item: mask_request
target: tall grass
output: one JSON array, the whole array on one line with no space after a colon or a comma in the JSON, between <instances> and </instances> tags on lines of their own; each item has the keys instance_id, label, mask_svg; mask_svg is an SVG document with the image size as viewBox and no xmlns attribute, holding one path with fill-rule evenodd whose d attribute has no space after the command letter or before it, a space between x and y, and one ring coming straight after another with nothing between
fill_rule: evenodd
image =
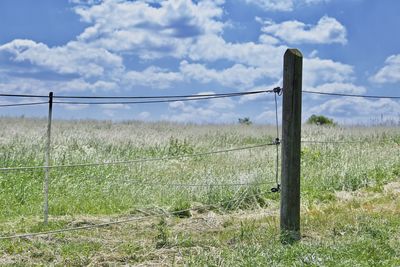
<instances>
[{"instance_id":1,"label":"tall grass","mask_svg":"<svg viewBox=\"0 0 400 267\"><path fill-rule=\"evenodd\" d=\"M189 203L196 202L211 204L234 197L241 188L235 185L220 186L223 184L233 184L270 183L259 187L266 191L274 182L274 152L273 146L235 152L161 161L101 166L52 169L50 174L49 203L51 215L104 214L122 214L132 212L137 208L161 206L167 208L173 208L181 202ZM180 125L169 123L149 123L133 122L119 123L88 121L56 121L53 125L51 153L52 164L61 165L81 163L110 162L142 158L150 158L173 157L271 142L273 138L273 127L253 127L230 125L223 126L211 125L206 126ZM2 119L5 126L1 131L2 143L1 166L43 166L45 122L40 120L14 119ZM43 170L2 172L0 176L2 185L1 200L3 208L0 213L0 221L20 216L40 216L42 207L42 192ZM210 186L194 186L201 184L210 184ZM186 187L178 184L191 185Z\"/></svg>"},{"instance_id":2,"label":"tall grass","mask_svg":"<svg viewBox=\"0 0 400 267\"><path fill-rule=\"evenodd\" d=\"M268 192L275 180L275 151L274 146L214 155L150 162L101 166L52 169L50 177L49 202L51 215L104 214L122 214L132 212L137 208L150 207L173 207L181 202L188 203L198 202L206 204L217 203L234 197L242 188L233 185L221 186L178 186L178 184L211 184L268 183L257 187L262 192ZM52 164L59 165L80 163L109 162L141 158L169 157L272 142L276 130L270 126L224 125L185 125L163 122L156 123L128 122L119 123L91 121L55 121L53 125L51 152ZM400 155L399 150L400 136L397 128L385 127L318 127L306 126L303 131L303 140L323 140L360 141L360 143L340 144L302 144L302 178L303 194L314 199L323 199L336 190L355 190L361 187L383 184L400 173ZM2 118L0 134L1 145L0 166L43 166L45 135L45 120ZM40 216L42 208L42 192L43 170L0 172L1 203L0 220L7 220L20 216Z\"/></svg>"},{"instance_id":3,"label":"tall grass","mask_svg":"<svg viewBox=\"0 0 400 267\"><path fill-rule=\"evenodd\" d=\"M382 233L378 231L379 218L370 218L352 206L337 207L337 191L353 191L361 189L376 192L383 191L384 185L400 176L400 131L398 127L338 127L303 126L302 140L342 141L351 143L303 143L301 153L301 188L303 211L311 211L302 221L305 231L327 236L330 241L303 243L290 249L280 247L275 218L260 221L241 221L240 229L228 227L235 222L224 221L226 229L214 234L186 237L184 232L174 236L175 229L169 229L166 221L149 228L159 232L155 236L156 249L176 246L180 248L195 246L195 242L200 248L182 256L184 264L195 265L263 265L334 265L334 257L341 257L346 260L343 264L364 263L396 263L392 258L397 253L384 242L393 242L387 231L395 231L399 219L389 219L390 225ZM0 234L5 235L17 232L34 231L71 226L64 215L81 218L117 216L162 209L172 211L210 204L225 210L277 206L280 195L268 193L275 184L275 146L225 153L128 164L51 169L49 190L50 224L47 228L40 224L42 213L44 170L0 172ZM276 129L271 126L243 125L186 125L163 122L152 123L134 122L115 123L104 121L54 121L52 134L51 162L54 166L81 163L110 162L143 158L172 157L260 144L269 143L275 139ZM46 120L0 118L0 167L29 166L40 166L44 163ZM92 251L101 251L103 244L90 240L62 246L60 253L66 257L62 264L89 264ZM27 249L41 254L38 264L57 262L50 243L0 242L4 256L18 254ZM146 246L123 243L121 249L123 255L135 255L135 258L121 260L132 263L144 261L146 257L138 256L146 252ZM366 247L375 252L369 257L361 253L355 258L346 255L347 244L351 252ZM331 235L339 237L343 233L352 233L337 244L329 239ZM372 247L371 240L375 237L380 240L379 247ZM385 253L385 261L380 261L376 253ZM349 209L356 214L358 220L348 214ZM387 218L391 218L390 212L382 213ZM331 245L338 251L328 250ZM393 199L384 197L383 202ZM246 197L243 201L232 201ZM146 240L153 234L146 234ZM349 205L365 205L359 203Z\"/></svg>"}]
</instances>

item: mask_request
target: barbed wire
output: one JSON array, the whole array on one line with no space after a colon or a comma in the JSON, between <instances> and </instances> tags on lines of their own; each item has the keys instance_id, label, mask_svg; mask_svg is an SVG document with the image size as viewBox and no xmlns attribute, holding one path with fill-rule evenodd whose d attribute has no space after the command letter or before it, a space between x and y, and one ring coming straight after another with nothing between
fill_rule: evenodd
<instances>
[{"instance_id":1,"label":"barbed wire","mask_svg":"<svg viewBox=\"0 0 400 267\"><path fill-rule=\"evenodd\" d=\"M20 234L5 236L0 236L0 240L4 240L20 238L25 238L41 236L45 236L55 234L75 231L82 230L87 230L96 228L100 228L114 225L123 224L135 221L166 216L166 215L173 216L187 212L198 210L209 209L218 206L216 205L223 206L232 203L244 201L246 199L259 197L265 194L269 194L274 192L267 192L255 194L247 195L243 196L243 197L221 202L214 204L210 204L199 207L195 207L169 212L168 213L164 212L160 214L150 214L145 216L135 217L131 217L126 219L96 224L74 227L60 229L33 233Z\"/></svg>"},{"instance_id":2,"label":"barbed wire","mask_svg":"<svg viewBox=\"0 0 400 267\"><path fill-rule=\"evenodd\" d=\"M24 106L28 106L39 105L48 104L48 101L44 102L31 102L21 103L5 104L0 104L0 107L11 107Z\"/></svg>"},{"instance_id":3,"label":"barbed wire","mask_svg":"<svg viewBox=\"0 0 400 267\"><path fill-rule=\"evenodd\" d=\"M359 95L353 94L335 93L326 92L312 91L304 90L301 92L310 94L329 95L334 96L353 97L367 98L384 99L400 99L400 96L390 96L372 95Z\"/></svg>"},{"instance_id":4,"label":"barbed wire","mask_svg":"<svg viewBox=\"0 0 400 267\"><path fill-rule=\"evenodd\" d=\"M246 150L263 147L277 145L273 142L271 143L267 143L258 145L242 147L221 150L205 152L201 153L190 154L180 155L168 157L146 158L142 158L130 160L122 161L107 162L91 163L71 164L63 165L39 166L35 166L13 167L6 167L0 168L0 171L19 171L40 169L44 169L49 168L47 169L63 168L86 167L98 166L105 165L114 165L125 164L146 162L157 161L169 160L187 158L203 156L208 155L218 154L236 151Z\"/></svg>"}]
</instances>

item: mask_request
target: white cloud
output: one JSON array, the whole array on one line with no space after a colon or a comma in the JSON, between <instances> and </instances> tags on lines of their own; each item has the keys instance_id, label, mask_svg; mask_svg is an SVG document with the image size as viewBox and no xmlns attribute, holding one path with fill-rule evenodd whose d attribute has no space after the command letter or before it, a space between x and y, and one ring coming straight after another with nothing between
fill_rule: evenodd
<instances>
[{"instance_id":1,"label":"white cloud","mask_svg":"<svg viewBox=\"0 0 400 267\"><path fill-rule=\"evenodd\" d=\"M73 4L88 5L92 5L100 3L103 0L69 0L69 2Z\"/></svg>"},{"instance_id":2,"label":"white cloud","mask_svg":"<svg viewBox=\"0 0 400 267\"><path fill-rule=\"evenodd\" d=\"M64 80L59 81L55 80L44 80L32 78L16 77L2 76L0 79L0 91L4 93L25 94L33 94L47 95L51 90L56 95L61 95L70 94L76 92L102 92L115 91L118 89L118 85L116 83L105 81L99 80L91 83L79 78L78 79Z\"/></svg>"},{"instance_id":3,"label":"white cloud","mask_svg":"<svg viewBox=\"0 0 400 267\"><path fill-rule=\"evenodd\" d=\"M119 110L128 110L132 108L129 105L125 104L100 104L99 106L102 110L103 114L110 117L115 117L118 113Z\"/></svg>"},{"instance_id":4,"label":"white cloud","mask_svg":"<svg viewBox=\"0 0 400 267\"><path fill-rule=\"evenodd\" d=\"M307 25L296 20L279 23L270 22L264 22L265 26L261 29L265 33L270 34L290 44L300 44L304 43L319 44L326 44L337 43L344 44L347 42L346 33L346 28L334 18L325 16L320 19L316 25Z\"/></svg>"},{"instance_id":5,"label":"white cloud","mask_svg":"<svg viewBox=\"0 0 400 267\"><path fill-rule=\"evenodd\" d=\"M79 79L68 80L64 82L63 81L59 82L54 82L52 88L57 92L66 92L79 91L83 92L90 91L94 92L101 91L114 91L118 89L118 84L112 81L109 81L97 80L94 82L88 82L83 79L79 78Z\"/></svg>"},{"instance_id":6,"label":"white cloud","mask_svg":"<svg viewBox=\"0 0 400 267\"><path fill-rule=\"evenodd\" d=\"M199 81L203 83L217 82L222 85L227 87L240 88L248 88L253 86L256 81L264 77L266 72L264 68L248 67L241 64L236 64L229 68L224 69L219 71L214 69L207 69L205 65L199 64L191 64L186 61L182 61L180 67L180 69L183 75L187 78Z\"/></svg>"},{"instance_id":7,"label":"white cloud","mask_svg":"<svg viewBox=\"0 0 400 267\"><path fill-rule=\"evenodd\" d=\"M265 124L265 123L272 124L276 124L276 110L274 109L266 109L258 115L256 116L255 121L256 123ZM280 106L278 109L278 122L281 122L282 113L282 109Z\"/></svg>"},{"instance_id":8,"label":"white cloud","mask_svg":"<svg viewBox=\"0 0 400 267\"><path fill-rule=\"evenodd\" d=\"M50 48L47 45L29 40L17 39L9 43L0 46L0 53L7 53L11 55L11 60L15 62L22 62L27 61L38 66L54 71L61 74L78 74L84 77L96 77L103 76L109 72L113 73L122 69L123 69L122 58L116 55L112 54L106 50L101 48L92 48L78 42L70 42L65 46Z\"/></svg>"},{"instance_id":9,"label":"white cloud","mask_svg":"<svg viewBox=\"0 0 400 267\"><path fill-rule=\"evenodd\" d=\"M260 43L266 44L275 45L279 43L279 40L278 39L266 34L261 34L263 35L260 35L259 39Z\"/></svg>"},{"instance_id":10,"label":"white cloud","mask_svg":"<svg viewBox=\"0 0 400 267\"><path fill-rule=\"evenodd\" d=\"M215 109L213 110L221 109L225 110L229 109L233 109L235 106L235 101L231 98L215 98L213 99L199 100L189 101L191 102L176 101L169 103L169 107L173 109L179 109L188 111L188 106L190 108L202 105L202 106L207 107L210 109ZM197 94L195 95L213 95L216 93L212 91L205 91Z\"/></svg>"},{"instance_id":11,"label":"white cloud","mask_svg":"<svg viewBox=\"0 0 400 267\"><path fill-rule=\"evenodd\" d=\"M170 88L179 83L211 83L248 90L266 90L282 84L282 58L287 46L280 44L280 39L316 43L345 42L345 29L340 30L341 24L332 18L324 17L315 25L306 25L299 22L293 28L287 27L285 23L266 25L258 40L242 42L230 42L224 39L223 32L227 24L223 19L223 1L204 0L200 1L181 0L161 1L69 0L77 5L75 11L88 26L76 39L62 46L51 47L45 44L27 40L16 40L0 46L0 57L16 65L30 65L26 69L32 70L31 65L36 70L23 78L25 67L21 67L22 72L17 75L0 67L0 90L5 92L46 94L50 91L54 91L56 95L74 92L100 92L130 90L137 87ZM239 116L234 112L237 105L258 99L273 100L272 95L262 94L233 99L216 99L207 101L177 102L169 104L169 113L162 115L164 119L180 121L211 122L235 122ZM318 58L316 52L304 60L304 89L312 89L328 92L343 92L362 93L366 88L353 85L354 75L352 66L331 60ZM314 4L323 0L284 0L280 1L262 1L268 8L277 10L292 9L301 4ZM115 116L127 108L123 106L103 107L108 116ZM57 74L56 79L40 79L27 77L39 77L41 70ZM259 117L261 122L272 114L270 110L265 110ZM138 115L138 119L146 119L151 116L147 111ZM84 106L64 105L66 109L87 108ZM225 64L226 68L215 67L214 62ZM292 30L293 36L283 32L286 28ZM160 61L164 68L154 67ZM261 86L262 82L266 82L269 86ZM339 35L334 35L335 29Z\"/></svg>"},{"instance_id":12,"label":"white cloud","mask_svg":"<svg viewBox=\"0 0 400 267\"><path fill-rule=\"evenodd\" d=\"M79 111L84 110L90 107L88 106L90 105L83 105L85 104L80 105L74 104L60 104L60 106L67 110L74 111Z\"/></svg>"},{"instance_id":13,"label":"white cloud","mask_svg":"<svg viewBox=\"0 0 400 267\"><path fill-rule=\"evenodd\" d=\"M124 59L134 53L145 59L170 56L188 58L195 61L207 61L228 60L233 63L233 67L222 71L202 69L204 76L188 72L190 77L203 82L210 78L228 87L245 87L252 86L254 82L263 77L276 78L280 76L282 56L286 47L276 45L271 41L264 43L228 43L221 36L224 25L219 19L223 11L221 7L222 1L212 1L206 0L195 3L189 0L163 1L153 7L144 1L114 1L106 0L98 4L76 7L76 11L84 21L91 24L77 39L62 46L52 47L29 40L15 40L0 47L0 55L10 55L11 61L17 64L28 62L41 71L51 71L61 75L77 75L69 82L54 82L50 80L42 83L48 88L72 86L71 90L101 89L95 80L100 80L104 88L112 89L121 88L131 88L138 85L159 88L166 88L177 82L184 81L182 73L147 66L143 71L129 70L124 64ZM194 65L199 71L202 64ZM217 77L220 73L224 77ZM242 77L235 74L244 74Z\"/></svg>"},{"instance_id":14,"label":"white cloud","mask_svg":"<svg viewBox=\"0 0 400 267\"><path fill-rule=\"evenodd\" d=\"M383 84L384 83L396 83L400 82L400 54L396 54L398 55L393 55L389 57L385 60L385 66L380 69L370 80L374 82Z\"/></svg>"},{"instance_id":15,"label":"white cloud","mask_svg":"<svg viewBox=\"0 0 400 267\"><path fill-rule=\"evenodd\" d=\"M310 5L317 4L325 2L329 2L331 0L246 0L246 2L252 4L256 5L261 8L268 11L291 11L295 9L296 7L306 5Z\"/></svg>"},{"instance_id":16,"label":"white cloud","mask_svg":"<svg viewBox=\"0 0 400 267\"><path fill-rule=\"evenodd\" d=\"M99 106L104 109L116 110L127 109L125 110L130 109L130 106L126 104L100 104Z\"/></svg>"},{"instance_id":17,"label":"white cloud","mask_svg":"<svg viewBox=\"0 0 400 267\"><path fill-rule=\"evenodd\" d=\"M274 11L289 11L293 10L294 4L293 0L246 0L247 4L248 3L254 4L265 10Z\"/></svg>"},{"instance_id":18,"label":"white cloud","mask_svg":"<svg viewBox=\"0 0 400 267\"><path fill-rule=\"evenodd\" d=\"M215 1L207 0L196 3L188 0L159 1L159 7L154 7L144 1L119 1L105 0L101 4L88 7L80 6L75 9L77 14L81 16L82 20L93 25L85 30L78 38L80 41L88 43L96 47L103 47L110 51L134 53L143 58L153 58L168 55L180 58L187 54L187 50L191 43L199 36L209 34L217 34L222 32L224 25L221 21L214 19L221 16L223 11L220 6L224 1Z\"/></svg>"},{"instance_id":19,"label":"white cloud","mask_svg":"<svg viewBox=\"0 0 400 267\"><path fill-rule=\"evenodd\" d=\"M169 87L174 84L183 80L182 74L177 72L170 72L167 70L159 68L154 66L151 66L144 70L140 72L136 71L130 71L126 72L123 78L123 82L125 85L130 87L135 86L144 86L153 88L164 89Z\"/></svg>"},{"instance_id":20,"label":"white cloud","mask_svg":"<svg viewBox=\"0 0 400 267\"><path fill-rule=\"evenodd\" d=\"M316 57L314 58L304 58L303 75L303 89L305 89L318 86L325 83L339 83L350 82L354 80L354 75L353 66L345 64L328 59L321 59Z\"/></svg>"},{"instance_id":21,"label":"white cloud","mask_svg":"<svg viewBox=\"0 0 400 267\"><path fill-rule=\"evenodd\" d=\"M378 116L384 114L389 116L398 115L400 108L400 103L389 99L370 100L361 98L335 98L325 102L320 105L314 106L308 109L304 112L306 116L313 114L323 114L344 120L346 119L351 121L352 120L354 121L362 119L370 119L373 115Z\"/></svg>"},{"instance_id":22,"label":"white cloud","mask_svg":"<svg viewBox=\"0 0 400 267\"><path fill-rule=\"evenodd\" d=\"M17 79L2 75L2 77L0 77L0 91L4 93L27 94L34 92L36 93L34 94L44 94L42 95L48 94L51 90L51 86L44 81L36 80L38 79L26 78L17 78Z\"/></svg>"},{"instance_id":23,"label":"white cloud","mask_svg":"<svg viewBox=\"0 0 400 267\"><path fill-rule=\"evenodd\" d=\"M240 97L239 102L240 103L245 103L251 101L260 100L264 100L273 101L274 94L273 93L265 92L267 93L254 94L244 95ZM274 88L283 86L282 85L282 79L281 79L275 83L268 85L259 86L251 88L249 91L258 91L271 90Z\"/></svg>"},{"instance_id":24,"label":"white cloud","mask_svg":"<svg viewBox=\"0 0 400 267\"><path fill-rule=\"evenodd\" d=\"M167 120L170 120L180 122L185 122L208 123L212 122L215 123L220 123L233 122L238 118L237 114L232 111L235 106L235 101L231 99L226 98L220 98L222 99L203 100L187 102L177 101L169 104L170 110L170 115L164 115L160 118ZM202 92L198 94L213 94L213 92Z\"/></svg>"},{"instance_id":25,"label":"white cloud","mask_svg":"<svg viewBox=\"0 0 400 267\"><path fill-rule=\"evenodd\" d=\"M282 57L287 47L285 46L277 46L269 44L263 44L251 42L235 43L226 42L222 37L215 35L207 35L199 38L196 44L192 45L190 50L189 57L194 60L216 61L222 59L228 60L233 62L256 67L265 67L265 75L268 77L277 78L280 74L282 70Z\"/></svg>"},{"instance_id":26,"label":"white cloud","mask_svg":"<svg viewBox=\"0 0 400 267\"><path fill-rule=\"evenodd\" d=\"M218 110L232 110L236 105L235 101L229 98L218 98L210 100L209 108L211 109Z\"/></svg>"},{"instance_id":27,"label":"white cloud","mask_svg":"<svg viewBox=\"0 0 400 267\"><path fill-rule=\"evenodd\" d=\"M103 114L109 117L115 117L117 113L115 110L109 109L104 109L102 112Z\"/></svg>"},{"instance_id":28,"label":"white cloud","mask_svg":"<svg viewBox=\"0 0 400 267\"><path fill-rule=\"evenodd\" d=\"M304 58L303 75L303 90L330 93L338 93L361 94L365 93L368 90L363 86L358 85L354 83L355 78L353 66L327 59L321 59L317 57L313 58ZM319 99L323 96L312 95L312 99Z\"/></svg>"},{"instance_id":29,"label":"white cloud","mask_svg":"<svg viewBox=\"0 0 400 267\"><path fill-rule=\"evenodd\" d=\"M328 83L322 84L312 89L319 92L334 93L344 93L357 94L361 94L366 92L366 88L362 86L358 86L354 84L350 83L331 82L333 83Z\"/></svg>"},{"instance_id":30,"label":"white cloud","mask_svg":"<svg viewBox=\"0 0 400 267\"><path fill-rule=\"evenodd\" d=\"M151 117L151 113L146 111L142 111L144 112L140 112L137 117L137 119L142 120L146 120L150 118Z\"/></svg>"},{"instance_id":31,"label":"white cloud","mask_svg":"<svg viewBox=\"0 0 400 267\"><path fill-rule=\"evenodd\" d=\"M135 54L141 58L148 60L170 56L177 58L189 58L196 61L213 61L224 59L237 63L253 66L269 66L265 75L276 76L280 69L281 57L286 47L277 45L273 38L262 37L262 43L247 42L243 43L228 43L221 36L226 23L219 20L224 12L220 5L224 2L207 0L194 2L188 0L160 1L158 7L151 6L146 1L124 2L110 1L108 0L99 5L88 7L77 7L76 11L84 21L92 24L77 39L94 47L101 47L113 52Z\"/></svg>"},{"instance_id":32,"label":"white cloud","mask_svg":"<svg viewBox=\"0 0 400 267\"><path fill-rule=\"evenodd\" d=\"M162 117L163 119L175 121L180 122L194 122L203 123L218 120L219 117L220 119L220 113L211 109L203 107L196 107L191 105L185 104L184 104L178 108L175 108L175 113L173 110L171 115L163 115Z\"/></svg>"}]
</instances>

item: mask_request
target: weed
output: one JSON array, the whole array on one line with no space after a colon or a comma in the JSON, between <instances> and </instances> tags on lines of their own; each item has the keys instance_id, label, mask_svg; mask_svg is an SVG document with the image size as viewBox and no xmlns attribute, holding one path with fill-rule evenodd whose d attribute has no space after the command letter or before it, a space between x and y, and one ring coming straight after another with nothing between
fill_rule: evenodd
<instances>
[{"instance_id":1,"label":"weed","mask_svg":"<svg viewBox=\"0 0 400 267\"><path fill-rule=\"evenodd\" d=\"M159 249L165 247L169 245L170 231L169 231L166 219L163 217L162 217L157 225L157 234L155 238L156 242L156 248Z\"/></svg>"}]
</instances>

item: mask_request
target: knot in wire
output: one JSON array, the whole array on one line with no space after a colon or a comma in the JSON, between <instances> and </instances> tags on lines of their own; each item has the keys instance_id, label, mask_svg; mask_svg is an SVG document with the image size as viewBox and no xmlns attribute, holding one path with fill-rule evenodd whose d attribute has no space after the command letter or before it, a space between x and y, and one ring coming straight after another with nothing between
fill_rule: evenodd
<instances>
[{"instance_id":1,"label":"knot in wire","mask_svg":"<svg viewBox=\"0 0 400 267\"><path fill-rule=\"evenodd\" d=\"M271 192L274 193L280 192L280 184L277 184L277 187L275 187L271 188Z\"/></svg>"},{"instance_id":2,"label":"knot in wire","mask_svg":"<svg viewBox=\"0 0 400 267\"><path fill-rule=\"evenodd\" d=\"M282 88L278 86L279 87L275 87L273 90L273 92L280 96L281 94L282 96Z\"/></svg>"},{"instance_id":3,"label":"knot in wire","mask_svg":"<svg viewBox=\"0 0 400 267\"><path fill-rule=\"evenodd\" d=\"M282 144L281 143L279 138L278 137L274 140L273 144L278 145Z\"/></svg>"}]
</instances>

